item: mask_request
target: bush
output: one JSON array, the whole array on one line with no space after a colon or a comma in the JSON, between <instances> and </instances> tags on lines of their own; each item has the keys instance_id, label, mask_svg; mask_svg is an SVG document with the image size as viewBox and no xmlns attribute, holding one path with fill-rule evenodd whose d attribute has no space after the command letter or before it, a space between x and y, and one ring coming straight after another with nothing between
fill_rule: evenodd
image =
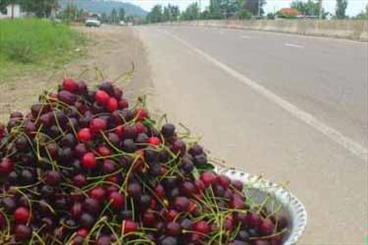
<instances>
[{"instance_id":1,"label":"bush","mask_svg":"<svg viewBox=\"0 0 368 245\"><path fill-rule=\"evenodd\" d=\"M251 19L252 17L252 13L247 10L242 10L239 14L239 18L242 19Z\"/></svg>"}]
</instances>

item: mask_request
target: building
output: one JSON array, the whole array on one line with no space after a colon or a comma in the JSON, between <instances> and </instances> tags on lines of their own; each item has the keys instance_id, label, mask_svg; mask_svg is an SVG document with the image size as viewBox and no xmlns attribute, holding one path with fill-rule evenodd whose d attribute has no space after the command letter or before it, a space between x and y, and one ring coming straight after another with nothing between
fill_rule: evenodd
<instances>
[{"instance_id":1,"label":"building","mask_svg":"<svg viewBox=\"0 0 368 245\"><path fill-rule=\"evenodd\" d=\"M9 18L18 18L26 16L26 12L23 12L21 6L18 4L9 4L6 8L0 11L0 19Z\"/></svg>"}]
</instances>

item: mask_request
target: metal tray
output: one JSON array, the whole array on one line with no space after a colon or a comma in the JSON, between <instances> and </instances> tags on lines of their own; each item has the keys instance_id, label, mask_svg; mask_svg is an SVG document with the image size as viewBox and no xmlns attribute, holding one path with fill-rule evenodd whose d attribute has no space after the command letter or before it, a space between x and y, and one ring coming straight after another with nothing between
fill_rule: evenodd
<instances>
[{"instance_id":1,"label":"metal tray","mask_svg":"<svg viewBox=\"0 0 368 245\"><path fill-rule=\"evenodd\" d=\"M306 228L307 222L307 213L305 208L303 204L291 193L283 187L259 177L251 175L245 172L233 169L229 169L217 166L216 167L215 171L220 174L223 174L227 176L232 179L241 181L250 188L246 188L247 194L251 194L253 198L255 198L257 202L261 202L265 199L267 195L271 195L275 202L281 205L280 213L285 216L289 221L288 233L283 243L283 244L288 245L296 244L301 237Z\"/></svg>"}]
</instances>

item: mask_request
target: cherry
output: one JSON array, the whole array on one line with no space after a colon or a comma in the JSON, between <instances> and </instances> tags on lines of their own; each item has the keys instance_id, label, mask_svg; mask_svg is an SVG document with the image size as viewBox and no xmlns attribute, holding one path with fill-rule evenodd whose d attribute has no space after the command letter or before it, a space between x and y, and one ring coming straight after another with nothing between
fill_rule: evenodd
<instances>
[{"instance_id":1,"label":"cherry","mask_svg":"<svg viewBox=\"0 0 368 245\"><path fill-rule=\"evenodd\" d=\"M165 190L163 186L159 184L157 185L156 185L154 189L155 193L158 197L163 198L165 195Z\"/></svg>"},{"instance_id":2,"label":"cherry","mask_svg":"<svg viewBox=\"0 0 368 245\"><path fill-rule=\"evenodd\" d=\"M137 134L144 133L146 133L146 128L143 123L139 122L138 121L135 125L135 129Z\"/></svg>"},{"instance_id":3,"label":"cherry","mask_svg":"<svg viewBox=\"0 0 368 245\"><path fill-rule=\"evenodd\" d=\"M161 240L160 245L177 245L178 243L178 242L177 238L170 236L166 236L168 237L163 237Z\"/></svg>"},{"instance_id":4,"label":"cherry","mask_svg":"<svg viewBox=\"0 0 368 245\"><path fill-rule=\"evenodd\" d=\"M114 131L115 131L115 133L120 137L118 138L123 138L124 134L124 126L122 125L120 125L116 127Z\"/></svg>"},{"instance_id":5,"label":"cherry","mask_svg":"<svg viewBox=\"0 0 368 245\"><path fill-rule=\"evenodd\" d=\"M238 180L233 180L231 184L232 185L239 191L241 192L243 189L244 184L240 181Z\"/></svg>"},{"instance_id":6,"label":"cherry","mask_svg":"<svg viewBox=\"0 0 368 245\"><path fill-rule=\"evenodd\" d=\"M146 119L147 117L148 119L148 113L146 109L142 108L137 108L135 112L136 114L137 120L142 121Z\"/></svg>"},{"instance_id":7,"label":"cherry","mask_svg":"<svg viewBox=\"0 0 368 245\"><path fill-rule=\"evenodd\" d=\"M128 101L123 98L118 102L118 108L121 109L125 109L129 107L129 105Z\"/></svg>"},{"instance_id":8,"label":"cherry","mask_svg":"<svg viewBox=\"0 0 368 245\"><path fill-rule=\"evenodd\" d=\"M109 98L109 94L102 90L97 90L95 95L95 99L98 103L102 105L106 105L110 97Z\"/></svg>"},{"instance_id":9,"label":"cherry","mask_svg":"<svg viewBox=\"0 0 368 245\"><path fill-rule=\"evenodd\" d=\"M116 171L116 166L115 162L109 159L105 159L107 160L104 160L103 165L103 173L107 174L112 173Z\"/></svg>"},{"instance_id":10,"label":"cherry","mask_svg":"<svg viewBox=\"0 0 368 245\"><path fill-rule=\"evenodd\" d=\"M83 206L84 210L91 214L95 214L98 213L101 207L99 202L98 201L98 200L90 198L86 198L83 204Z\"/></svg>"},{"instance_id":11,"label":"cherry","mask_svg":"<svg viewBox=\"0 0 368 245\"><path fill-rule=\"evenodd\" d=\"M13 170L14 166L13 162L8 158L2 158L1 162L0 163L0 175L7 175Z\"/></svg>"},{"instance_id":12,"label":"cherry","mask_svg":"<svg viewBox=\"0 0 368 245\"><path fill-rule=\"evenodd\" d=\"M73 218L79 218L82 213L82 204L78 202L76 202L76 204L75 202L71 208L70 212Z\"/></svg>"},{"instance_id":13,"label":"cherry","mask_svg":"<svg viewBox=\"0 0 368 245\"><path fill-rule=\"evenodd\" d=\"M80 217L79 221L80 221L81 226L85 228L90 228L94 225L95 219L93 216L87 213L83 213Z\"/></svg>"},{"instance_id":14,"label":"cherry","mask_svg":"<svg viewBox=\"0 0 368 245\"><path fill-rule=\"evenodd\" d=\"M134 221L128 220L123 220L122 225L122 234L127 234L136 232L138 230L138 226Z\"/></svg>"},{"instance_id":15,"label":"cherry","mask_svg":"<svg viewBox=\"0 0 368 245\"><path fill-rule=\"evenodd\" d=\"M210 232L210 228L209 224L205 221L201 220L203 221L199 221L195 223L194 223L193 227L194 231L195 231L202 234L206 235Z\"/></svg>"},{"instance_id":16,"label":"cherry","mask_svg":"<svg viewBox=\"0 0 368 245\"><path fill-rule=\"evenodd\" d=\"M151 197L149 196L150 195L144 194L140 197L139 204L140 208L142 209L146 209L150 207L151 203Z\"/></svg>"},{"instance_id":17,"label":"cherry","mask_svg":"<svg viewBox=\"0 0 368 245\"><path fill-rule=\"evenodd\" d=\"M245 230L240 230L236 238L239 240L244 241L249 241L249 235L247 231Z\"/></svg>"},{"instance_id":18,"label":"cherry","mask_svg":"<svg viewBox=\"0 0 368 245\"><path fill-rule=\"evenodd\" d=\"M265 219L264 219L259 223L257 227L257 231L261 234L267 236L272 234L274 230L274 225L271 219L267 218Z\"/></svg>"},{"instance_id":19,"label":"cherry","mask_svg":"<svg viewBox=\"0 0 368 245\"><path fill-rule=\"evenodd\" d=\"M189 200L188 198L184 197L176 197L175 202L175 206L176 210L180 211L178 212L183 212L188 210L190 201Z\"/></svg>"},{"instance_id":20,"label":"cherry","mask_svg":"<svg viewBox=\"0 0 368 245\"><path fill-rule=\"evenodd\" d=\"M63 102L69 105L73 105L76 101L76 96L70 92L65 90L63 90L58 93L58 99ZM50 116L51 118L51 115Z\"/></svg>"},{"instance_id":21,"label":"cherry","mask_svg":"<svg viewBox=\"0 0 368 245\"><path fill-rule=\"evenodd\" d=\"M149 139L148 137L147 143L152 144L150 145L155 145L157 146L161 144L161 140L157 137L150 137Z\"/></svg>"},{"instance_id":22,"label":"cherry","mask_svg":"<svg viewBox=\"0 0 368 245\"><path fill-rule=\"evenodd\" d=\"M14 218L16 223L25 223L29 220L30 216L30 212L29 212L28 208L22 207L17 208L14 212Z\"/></svg>"},{"instance_id":23,"label":"cherry","mask_svg":"<svg viewBox=\"0 0 368 245\"><path fill-rule=\"evenodd\" d=\"M79 236L83 237L87 237L87 236L89 232L87 229L83 228L82 228L78 230L76 234Z\"/></svg>"},{"instance_id":24,"label":"cherry","mask_svg":"<svg viewBox=\"0 0 368 245\"><path fill-rule=\"evenodd\" d=\"M216 179L217 178L215 173L210 171L207 171L201 174L200 178L205 186L208 187L213 184L215 183Z\"/></svg>"},{"instance_id":25,"label":"cherry","mask_svg":"<svg viewBox=\"0 0 368 245\"><path fill-rule=\"evenodd\" d=\"M88 150L87 149L86 145L82 143L80 143L76 145L74 149L75 151L76 156L81 157L85 154L86 154Z\"/></svg>"},{"instance_id":26,"label":"cherry","mask_svg":"<svg viewBox=\"0 0 368 245\"><path fill-rule=\"evenodd\" d=\"M118 100L117 102L116 98L110 97L107 102L106 107L109 112L113 112L117 110L118 108Z\"/></svg>"},{"instance_id":27,"label":"cherry","mask_svg":"<svg viewBox=\"0 0 368 245\"><path fill-rule=\"evenodd\" d=\"M73 184L77 187L82 187L86 185L87 184L87 180L85 176L83 174L79 174L73 177Z\"/></svg>"},{"instance_id":28,"label":"cherry","mask_svg":"<svg viewBox=\"0 0 368 245\"><path fill-rule=\"evenodd\" d=\"M203 149L202 146L201 146L198 144L194 144L189 150L188 152L193 156L202 154L203 153Z\"/></svg>"},{"instance_id":29,"label":"cherry","mask_svg":"<svg viewBox=\"0 0 368 245\"><path fill-rule=\"evenodd\" d=\"M256 240L251 244L258 245L270 245L270 242L266 240Z\"/></svg>"},{"instance_id":30,"label":"cherry","mask_svg":"<svg viewBox=\"0 0 368 245\"><path fill-rule=\"evenodd\" d=\"M32 233L32 229L26 225L20 224L16 226L14 231L15 239L15 240L19 241L23 241L28 240L31 238Z\"/></svg>"},{"instance_id":31,"label":"cherry","mask_svg":"<svg viewBox=\"0 0 368 245\"><path fill-rule=\"evenodd\" d=\"M166 216L168 220L168 221L172 221L175 220L178 214L178 212L176 210L172 209L170 209L166 214Z\"/></svg>"},{"instance_id":32,"label":"cherry","mask_svg":"<svg viewBox=\"0 0 368 245\"><path fill-rule=\"evenodd\" d=\"M166 226L167 234L172 236L176 236L180 235L181 231L181 227L178 223L174 222L169 222Z\"/></svg>"},{"instance_id":33,"label":"cherry","mask_svg":"<svg viewBox=\"0 0 368 245\"><path fill-rule=\"evenodd\" d=\"M172 124L168 123L164 125L163 126L161 130L162 135L166 138L167 138L171 137L175 135L175 126Z\"/></svg>"},{"instance_id":34,"label":"cherry","mask_svg":"<svg viewBox=\"0 0 368 245\"><path fill-rule=\"evenodd\" d=\"M92 133L97 133L97 132L105 130L107 125L106 126L106 121L100 118L94 118L90 123L89 127Z\"/></svg>"},{"instance_id":35,"label":"cherry","mask_svg":"<svg viewBox=\"0 0 368 245\"><path fill-rule=\"evenodd\" d=\"M108 147L104 145L100 145L97 150L100 155L103 156L107 156L111 155L111 151Z\"/></svg>"},{"instance_id":36,"label":"cherry","mask_svg":"<svg viewBox=\"0 0 368 245\"><path fill-rule=\"evenodd\" d=\"M128 185L128 194L132 197L136 199L140 197L142 190L141 186L137 183L132 183Z\"/></svg>"},{"instance_id":37,"label":"cherry","mask_svg":"<svg viewBox=\"0 0 368 245\"><path fill-rule=\"evenodd\" d=\"M180 223L181 228L184 230L192 230L192 226L193 224L191 220L187 218L183 219Z\"/></svg>"},{"instance_id":38,"label":"cherry","mask_svg":"<svg viewBox=\"0 0 368 245\"><path fill-rule=\"evenodd\" d=\"M124 204L124 196L118 192L112 192L111 194L110 192L109 198L110 204L111 202L111 207L115 209L119 209L123 208Z\"/></svg>"},{"instance_id":39,"label":"cherry","mask_svg":"<svg viewBox=\"0 0 368 245\"><path fill-rule=\"evenodd\" d=\"M97 164L97 162L95 156L92 152L87 152L89 153L85 153L84 156L83 155L81 162L82 160L82 166L87 169L92 169L96 168Z\"/></svg>"},{"instance_id":40,"label":"cherry","mask_svg":"<svg viewBox=\"0 0 368 245\"><path fill-rule=\"evenodd\" d=\"M96 243L96 245L108 245L112 244L111 241L111 237L109 236L102 236L100 237L99 237Z\"/></svg>"},{"instance_id":41,"label":"cherry","mask_svg":"<svg viewBox=\"0 0 368 245\"><path fill-rule=\"evenodd\" d=\"M235 197L230 201L229 206L234 209L241 209L245 208L245 204L244 200L241 199L237 197Z\"/></svg>"},{"instance_id":42,"label":"cherry","mask_svg":"<svg viewBox=\"0 0 368 245\"><path fill-rule=\"evenodd\" d=\"M246 223L247 227L251 228L255 228L262 222L261 218L258 214L254 213L248 213L246 216L245 221L245 225Z\"/></svg>"},{"instance_id":43,"label":"cherry","mask_svg":"<svg viewBox=\"0 0 368 245\"><path fill-rule=\"evenodd\" d=\"M71 92L76 92L78 89L78 85L73 79L69 78L65 78L62 84L63 89L68 91Z\"/></svg>"},{"instance_id":44,"label":"cherry","mask_svg":"<svg viewBox=\"0 0 368 245\"><path fill-rule=\"evenodd\" d=\"M146 211L143 216L143 224L146 226L150 226L154 225L154 224L156 220L154 213L151 211Z\"/></svg>"},{"instance_id":45,"label":"cherry","mask_svg":"<svg viewBox=\"0 0 368 245\"><path fill-rule=\"evenodd\" d=\"M92 139L92 135L90 129L88 128L84 128L80 130L77 135L78 140L82 142L87 142L91 140Z\"/></svg>"},{"instance_id":46,"label":"cherry","mask_svg":"<svg viewBox=\"0 0 368 245\"><path fill-rule=\"evenodd\" d=\"M222 187L226 189L230 186L231 182L230 178L226 177L228 176L223 175L219 175L216 180L218 184L222 186Z\"/></svg>"},{"instance_id":47,"label":"cherry","mask_svg":"<svg viewBox=\"0 0 368 245\"><path fill-rule=\"evenodd\" d=\"M53 186L59 184L61 180L61 176L60 172L51 170L45 173L45 182L48 186L49 185Z\"/></svg>"},{"instance_id":48,"label":"cherry","mask_svg":"<svg viewBox=\"0 0 368 245\"><path fill-rule=\"evenodd\" d=\"M96 187L95 187L91 190L89 194L91 198L96 200L100 202L102 202L104 200L106 193L105 189L103 187L99 186L98 186Z\"/></svg>"}]
</instances>

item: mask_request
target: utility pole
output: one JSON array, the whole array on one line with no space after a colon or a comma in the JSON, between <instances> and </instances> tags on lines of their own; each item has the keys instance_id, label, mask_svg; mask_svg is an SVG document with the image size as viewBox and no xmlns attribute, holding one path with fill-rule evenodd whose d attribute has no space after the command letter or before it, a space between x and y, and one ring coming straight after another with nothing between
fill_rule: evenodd
<instances>
[{"instance_id":1,"label":"utility pole","mask_svg":"<svg viewBox=\"0 0 368 245\"><path fill-rule=\"evenodd\" d=\"M321 21L322 17L322 13L323 15L322 10L323 10L322 5L323 0L319 0L319 18Z\"/></svg>"},{"instance_id":2,"label":"utility pole","mask_svg":"<svg viewBox=\"0 0 368 245\"><path fill-rule=\"evenodd\" d=\"M258 16L260 19L261 15L261 1L263 0L258 0Z\"/></svg>"}]
</instances>

